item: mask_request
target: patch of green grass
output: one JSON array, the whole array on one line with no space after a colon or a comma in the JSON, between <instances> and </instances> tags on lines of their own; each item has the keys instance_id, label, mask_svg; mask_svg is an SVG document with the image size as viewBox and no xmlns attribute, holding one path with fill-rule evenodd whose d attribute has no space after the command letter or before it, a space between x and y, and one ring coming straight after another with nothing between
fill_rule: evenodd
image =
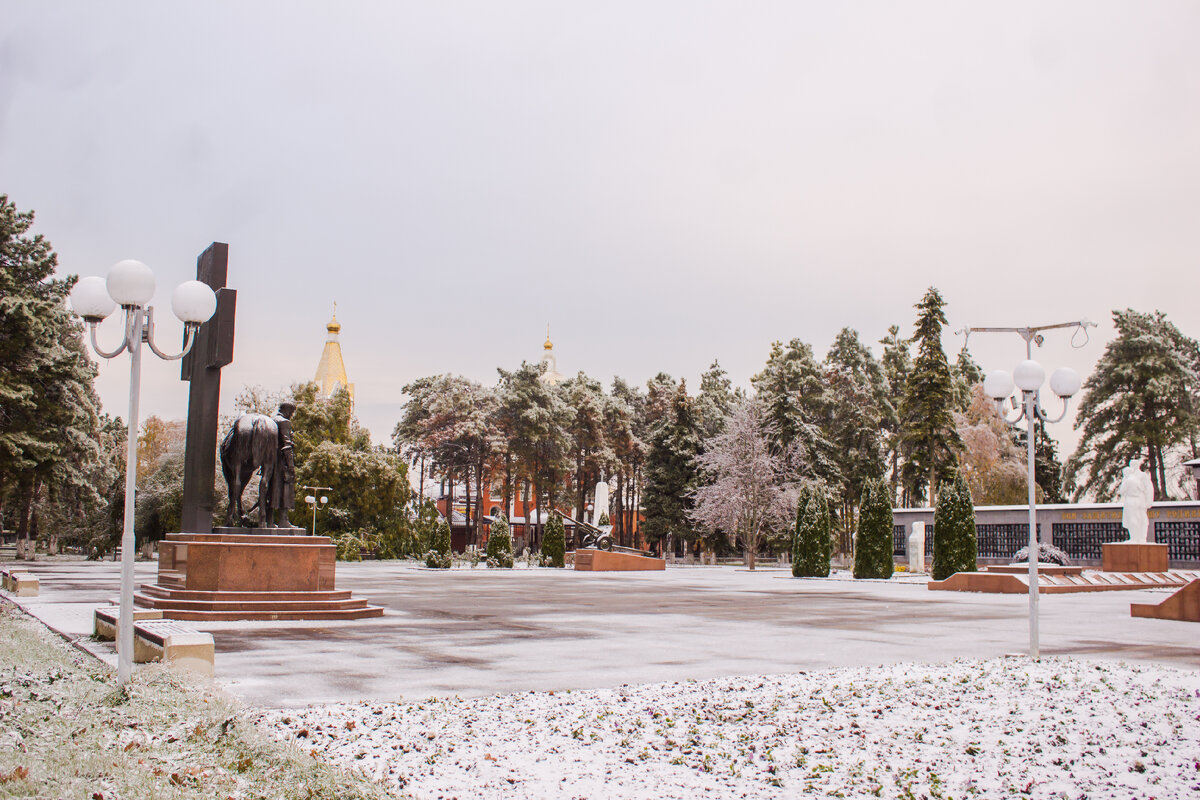
<instances>
[{"instance_id":1,"label":"patch of green grass","mask_svg":"<svg viewBox=\"0 0 1200 800\"><path fill-rule=\"evenodd\" d=\"M0 797L45 798L76 797L103 800L110 798L360 798L364 800L389 797L384 788L360 774L332 767L295 747L272 740L253 725L239 704L213 687L157 665L139 666L125 692L116 689L114 673L105 665L76 650L8 604L0 604Z\"/></svg>"}]
</instances>

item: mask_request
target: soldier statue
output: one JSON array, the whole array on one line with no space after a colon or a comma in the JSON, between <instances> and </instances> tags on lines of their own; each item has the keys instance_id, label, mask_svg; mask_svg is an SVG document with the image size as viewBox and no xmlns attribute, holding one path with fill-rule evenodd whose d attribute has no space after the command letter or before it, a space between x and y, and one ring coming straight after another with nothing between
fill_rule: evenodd
<instances>
[{"instance_id":1,"label":"soldier statue","mask_svg":"<svg viewBox=\"0 0 1200 800\"><path fill-rule=\"evenodd\" d=\"M295 410L295 404L289 401L283 401L279 406L272 418L278 428L278 448L275 469L269 486L270 498L269 506L273 519L267 520L270 527L291 527L286 513L295 505L295 468L291 418Z\"/></svg>"}]
</instances>

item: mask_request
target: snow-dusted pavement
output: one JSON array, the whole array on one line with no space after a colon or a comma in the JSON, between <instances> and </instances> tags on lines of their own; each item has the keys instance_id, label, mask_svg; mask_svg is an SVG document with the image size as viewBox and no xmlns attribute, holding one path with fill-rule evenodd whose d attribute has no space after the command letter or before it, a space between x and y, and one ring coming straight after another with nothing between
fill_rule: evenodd
<instances>
[{"instance_id":1,"label":"snow-dusted pavement","mask_svg":"<svg viewBox=\"0 0 1200 800\"><path fill-rule=\"evenodd\" d=\"M1193 798L1200 796L1200 673L1159 666L1054 658L1035 664L1020 656L939 664L910 664L640 685L610 689L438 698L416 702L344 704L262 712L261 723L280 737L424 798L729 798L813 795L906 797Z\"/></svg>"}]
</instances>

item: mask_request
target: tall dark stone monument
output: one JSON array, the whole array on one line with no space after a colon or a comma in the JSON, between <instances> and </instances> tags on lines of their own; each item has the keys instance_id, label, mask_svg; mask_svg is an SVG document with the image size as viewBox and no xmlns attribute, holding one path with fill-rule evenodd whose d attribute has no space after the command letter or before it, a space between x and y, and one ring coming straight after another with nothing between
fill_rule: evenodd
<instances>
[{"instance_id":1,"label":"tall dark stone monument","mask_svg":"<svg viewBox=\"0 0 1200 800\"><path fill-rule=\"evenodd\" d=\"M186 435L181 525L181 531L187 533L211 533L214 504L220 370L232 361L233 354L236 290L226 288L228 260L228 247L226 243L214 242L198 257L196 279L210 286L217 295L217 307L213 316L198 329L192 350L182 359L182 380L190 382L189 404Z\"/></svg>"}]
</instances>

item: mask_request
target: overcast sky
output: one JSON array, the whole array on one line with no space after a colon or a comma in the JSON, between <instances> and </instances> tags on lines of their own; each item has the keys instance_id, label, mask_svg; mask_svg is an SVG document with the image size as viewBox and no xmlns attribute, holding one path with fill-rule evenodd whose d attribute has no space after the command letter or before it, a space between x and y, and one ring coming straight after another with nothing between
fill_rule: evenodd
<instances>
[{"instance_id":1,"label":"overcast sky","mask_svg":"<svg viewBox=\"0 0 1200 800\"><path fill-rule=\"evenodd\" d=\"M1087 317L1100 323L1085 348L1071 349L1067 333L1050 334L1038 357L1049 369L1067 363L1086 373L1112 336L1111 309L1161 310L1194 338L1200 331L1200 2L628 2L548 2L6 3L0 19L0 192L37 214L35 230L52 240L64 273L103 274L119 258L138 258L157 270L163 341L177 345L180 327L168 312L170 289L194 275L195 258L213 239L230 244L230 285L239 290L235 363L224 371L222 411L247 383L274 389L313 377L336 299L345 363L357 390L359 416L378 442L389 441L407 381L448 371L493 383L496 369L538 359L549 322L561 372L642 381L663 370L693 385L715 357L741 386L762 367L773 340L800 337L822 354L843 325L875 343L895 323L911 334L915 304L931 284L948 300L947 351L958 352L960 326L1044 324ZM150 359L143 367L143 414L184 418L188 396L176 365ZM1018 336L979 336L970 345L984 369L1011 368L1025 353ZM101 365L99 389L107 411L127 414L128 358ZM1071 451L1077 438L1065 422L1051 429ZM101 329L107 345L118 335L112 321Z\"/></svg>"}]
</instances>

